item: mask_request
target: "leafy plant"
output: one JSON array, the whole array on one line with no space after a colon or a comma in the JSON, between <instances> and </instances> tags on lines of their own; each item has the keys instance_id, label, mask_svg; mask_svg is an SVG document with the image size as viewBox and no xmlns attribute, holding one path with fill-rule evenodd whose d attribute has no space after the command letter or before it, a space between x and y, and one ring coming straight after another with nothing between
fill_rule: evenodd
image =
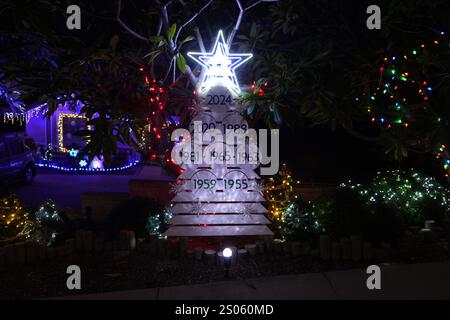
<instances>
[{"instance_id":1,"label":"leafy plant","mask_svg":"<svg viewBox=\"0 0 450 320\"><path fill-rule=\"evenodd\" d=\"M353 235L362 235L366 229L369 222L370 210L363 198L354 190L343 188L338 188L338 189L321 197L315 204L315 211L321 225L323 226L324 232L336 238Z\"/></svg>"},{"instance_id":2,"label":"leafy plant","mask_svg":"<svg viewBox=\"0 0 450 320\"><path fill-rule=\"evenodd\" d=\"M346 237L353 235L359 235L364 239L378 244L382 242L394 242L401 237L405 228L402 216L394 206L379 202L369 204L361 193L353 189L342 187L333 192L322 197L315 205L315 211L318 217L319 222L323 226L324 232L335 238Z\"/></svg>"}]
</instances>

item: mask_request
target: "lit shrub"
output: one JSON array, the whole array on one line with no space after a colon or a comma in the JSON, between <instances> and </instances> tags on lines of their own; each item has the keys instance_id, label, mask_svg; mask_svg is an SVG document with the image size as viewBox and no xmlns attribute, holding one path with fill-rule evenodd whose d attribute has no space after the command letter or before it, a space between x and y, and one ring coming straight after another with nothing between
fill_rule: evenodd
<instances>
[{"instance_id":1,"label":"lit shrub","mask_svg":"<svg viewBox=\"0 0 450 320\"><path fill-rule=\"evenodd\" d=\"M405 222L409 226L423 226L425 220L434 220L439 226L450 212L450 194L449 190L441 186L434 178L428 177L413 171L403 171L396 170L379 173L368 186L355 185L350 182L342 185L357 191L366 201L371 206L382 204L395 208Z\"/></svg>"},{"instance_id":2,"label":"lit shrub","mask_svg":"<svg viewBox=\"0 0 450 320\"><path fill-rule=\"evenodd\" d=\"M299 240L303 241L316 239L322 230L321 226L310 202L306 202L299 198L295 202L291 203L283 212L281 221L282 223L281 232L281 236L286 239L293 240Z\"/></svg>"}]
</instances>

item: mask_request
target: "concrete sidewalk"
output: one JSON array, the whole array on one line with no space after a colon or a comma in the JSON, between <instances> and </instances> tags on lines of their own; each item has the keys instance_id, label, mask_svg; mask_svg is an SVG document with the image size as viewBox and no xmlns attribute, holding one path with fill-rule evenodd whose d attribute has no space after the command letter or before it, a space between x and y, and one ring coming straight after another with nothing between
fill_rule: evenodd
<instances>
[{"instance_id":1,"label":"concrete sidewalk","mask_svg":"<svg viewBox=\"0 0 450 320\"><path fill-rule=\"evenodd\" d=\"M319 273L292 275L286 275L264 278L248 279L244 281L226 281L207 284L176 286L96 294L61 297L56 299L111 300L175 300L179 299L196 300L217 300L221 299L246 300L254 299L271 300L324 299L450 299L450 261L445 262L404 265L387 265L381 266L381 290L368 290L366 286L367 275L364 269Z\"/></svg>"}]
</instances>

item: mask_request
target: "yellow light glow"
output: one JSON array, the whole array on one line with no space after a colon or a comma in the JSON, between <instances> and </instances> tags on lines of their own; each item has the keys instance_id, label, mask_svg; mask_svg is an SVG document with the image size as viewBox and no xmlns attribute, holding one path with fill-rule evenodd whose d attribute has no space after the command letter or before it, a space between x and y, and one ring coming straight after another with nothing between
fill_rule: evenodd
<instances>
[{"instance_id":1,"label":"yellow light glow","mask_svg":"<svg viewBox=\"0 0 450 320\"><path fill-rule=\"evenodd\" d=\"M58 117L57 127L58 133L58 146L60 151L63 152L67 153L69 151L64 147L63 142L64 140L63 123L64 118L87 119L87 117L82 115L66 113L60 113ZM87 130L91 130L91 126L87 126Z\"/></svg>"}]
</instances>

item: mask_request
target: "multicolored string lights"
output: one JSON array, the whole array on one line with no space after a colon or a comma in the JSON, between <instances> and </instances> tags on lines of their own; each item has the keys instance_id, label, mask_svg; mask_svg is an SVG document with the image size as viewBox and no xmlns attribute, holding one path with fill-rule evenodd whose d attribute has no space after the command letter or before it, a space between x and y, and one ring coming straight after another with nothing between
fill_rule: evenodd
<instances>
[{"instance_id":1,"label":"multicolored string lights","mask_svg":"<svg viewBox=\"0 0 450 320\"><path fill-rule=\"evenodd\" d=\"M450 50L450 43L446 32L440 32L435 39L429 42L424 42L407 52L383 58L383 64L378 68L379 80L377 85L367 97L367 112L372 122L376 123L383 129L387 130L395 128L402 128L417 138L417 144L422 143L416 123L431 125L432 126L442 124L442 116L433 109L431 104L433 89L431 82L423 72L423 65L429 55L433 54L438 50ZM436 148L437 158L441 159L448 178L450 172L449 167L450 161L445 144L439 143Z\"/></svg>"}]
</instances>

